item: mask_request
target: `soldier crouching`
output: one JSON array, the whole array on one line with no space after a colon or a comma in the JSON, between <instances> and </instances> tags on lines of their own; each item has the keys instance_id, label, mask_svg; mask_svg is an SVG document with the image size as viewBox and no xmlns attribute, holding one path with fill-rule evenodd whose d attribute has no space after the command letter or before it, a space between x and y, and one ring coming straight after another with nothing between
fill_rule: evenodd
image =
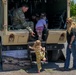
<instances>
[{"instance_id":1,"label":"soldier crouching","mask_svg":"<svg viewBox=\"0 0 76 75\"><path fill-rule=\"evenodd\" d=\"M13 22L14 28L19 29L26 29L30 32L33 37L35 33L33 32L34 26L33 22L27 22L26 18L25 17L24 13L28 11L29 7L24 3L23 5L22 3L22 6L13 12Z\"/></svg>"}]
</instances>

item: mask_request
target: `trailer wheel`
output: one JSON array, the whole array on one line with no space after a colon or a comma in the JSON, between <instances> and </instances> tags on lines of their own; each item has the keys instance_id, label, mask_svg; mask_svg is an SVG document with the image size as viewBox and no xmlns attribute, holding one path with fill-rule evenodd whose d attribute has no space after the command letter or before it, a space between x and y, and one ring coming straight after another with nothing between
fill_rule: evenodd
<instances>
[{"instance_id":1,"label":"trailer wheel","mask_svg":"<svg viewBox=\"0 0 76 75\"><path fill-rule=\"evenodd\" d=\"M61 55L61 50L53 50L52 53L52 61L57 61Z\"/></svg>"}]
</instances>

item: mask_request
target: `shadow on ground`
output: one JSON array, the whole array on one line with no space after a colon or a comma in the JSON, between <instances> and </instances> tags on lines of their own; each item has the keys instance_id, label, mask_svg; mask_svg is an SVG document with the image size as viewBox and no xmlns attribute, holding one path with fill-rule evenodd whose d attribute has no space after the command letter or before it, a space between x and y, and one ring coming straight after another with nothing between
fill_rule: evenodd
<instances>
[{"instance_id":1,"label":"shadow on ground","mask_svg":"<svg viewBox=\"0 0 76 75\"><path fill-rule=\"evenodd\" d=\"M44 70L48 71L46 70L52 71L54 68L54 70L59 69L59 65L58 65L53 62L48 62L50 63L46 63L42 64L42 70L40 71L46 71ZM37 65L35 64L33 64L32 67L26 70L27 73L37 73Z\"/></svg>"},{"instance_id":2,"label":"shadow on ground","mask_svg":"<svg viewBox=\"0 0 76 75\"><path fill-rule=\"evenodd\" d=\"M62 72L66 71L70 72L68 71L76 70L76 69L72 68L64 69L64 67L62 67L53 69L55 71L62 71Z\"/></svg>"}]
</instances>

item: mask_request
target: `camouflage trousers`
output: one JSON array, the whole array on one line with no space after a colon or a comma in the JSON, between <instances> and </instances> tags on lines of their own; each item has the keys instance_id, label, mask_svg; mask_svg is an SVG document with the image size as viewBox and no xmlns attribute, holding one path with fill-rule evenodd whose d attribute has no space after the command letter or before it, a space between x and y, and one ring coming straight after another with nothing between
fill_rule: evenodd
<instances>
[{"instance_id":1,"label":"camouflage trousers","mask_svg":"<svg viewBox=\"0 0 76 75\"><path fill-rule=\"evenodd\" d=\"M24 26L20 24L16 25L15 26L16 29L26 29L26 26L31 28L33 31L34 29L34 23L31 21L26 23L28 24ZM27 25L28 25L29 26L27 26Z\"/></svg>"}]
</instances>

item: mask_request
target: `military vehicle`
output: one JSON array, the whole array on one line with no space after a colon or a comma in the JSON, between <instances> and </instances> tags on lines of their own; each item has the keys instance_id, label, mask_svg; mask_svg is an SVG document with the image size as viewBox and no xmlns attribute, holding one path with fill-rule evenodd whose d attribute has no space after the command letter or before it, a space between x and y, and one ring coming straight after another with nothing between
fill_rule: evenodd
<instances>
[{"instance_id":1,"label":"military vehicle","mask_svg":"<svg viewBox=\"0 0 76 75\"><path fill-rule=\"evenodd\" d=\"M69 17L70 17L70 0L0 0L0 52L1 50L0 55L1 60L0 62L2 65L3 68L5 65L6 70L7 69L6 65L10 64L12 61L12 64L16 64L21 65L27 61L20 61L20 59L26 59L28 61L27 64L28 64L29 60L28 62L29 55L28 54L29 52L27 48L28 48L28 45L30 41L29 40L29 31L25 29L18 29L16 30L12 24L12 17L13 17L12 13L15 9L19 8L21 4L23 1L27 3L29 6L29 10L26 16L30 19L33 14L45 12L48 20L48 32L47 36L45 33L43 36L44 41L46 48L47 53L48 61L53 60L55 61L58 60L59 57L62 56L62 49L64 48L64 44L66 41L66 18ZM11 67L13 65L10 65L10 69ZM47 37L47 38L45 37L46 35ZM15 58L16 60L13 59Z\"/></svg>"}]
</instances>

